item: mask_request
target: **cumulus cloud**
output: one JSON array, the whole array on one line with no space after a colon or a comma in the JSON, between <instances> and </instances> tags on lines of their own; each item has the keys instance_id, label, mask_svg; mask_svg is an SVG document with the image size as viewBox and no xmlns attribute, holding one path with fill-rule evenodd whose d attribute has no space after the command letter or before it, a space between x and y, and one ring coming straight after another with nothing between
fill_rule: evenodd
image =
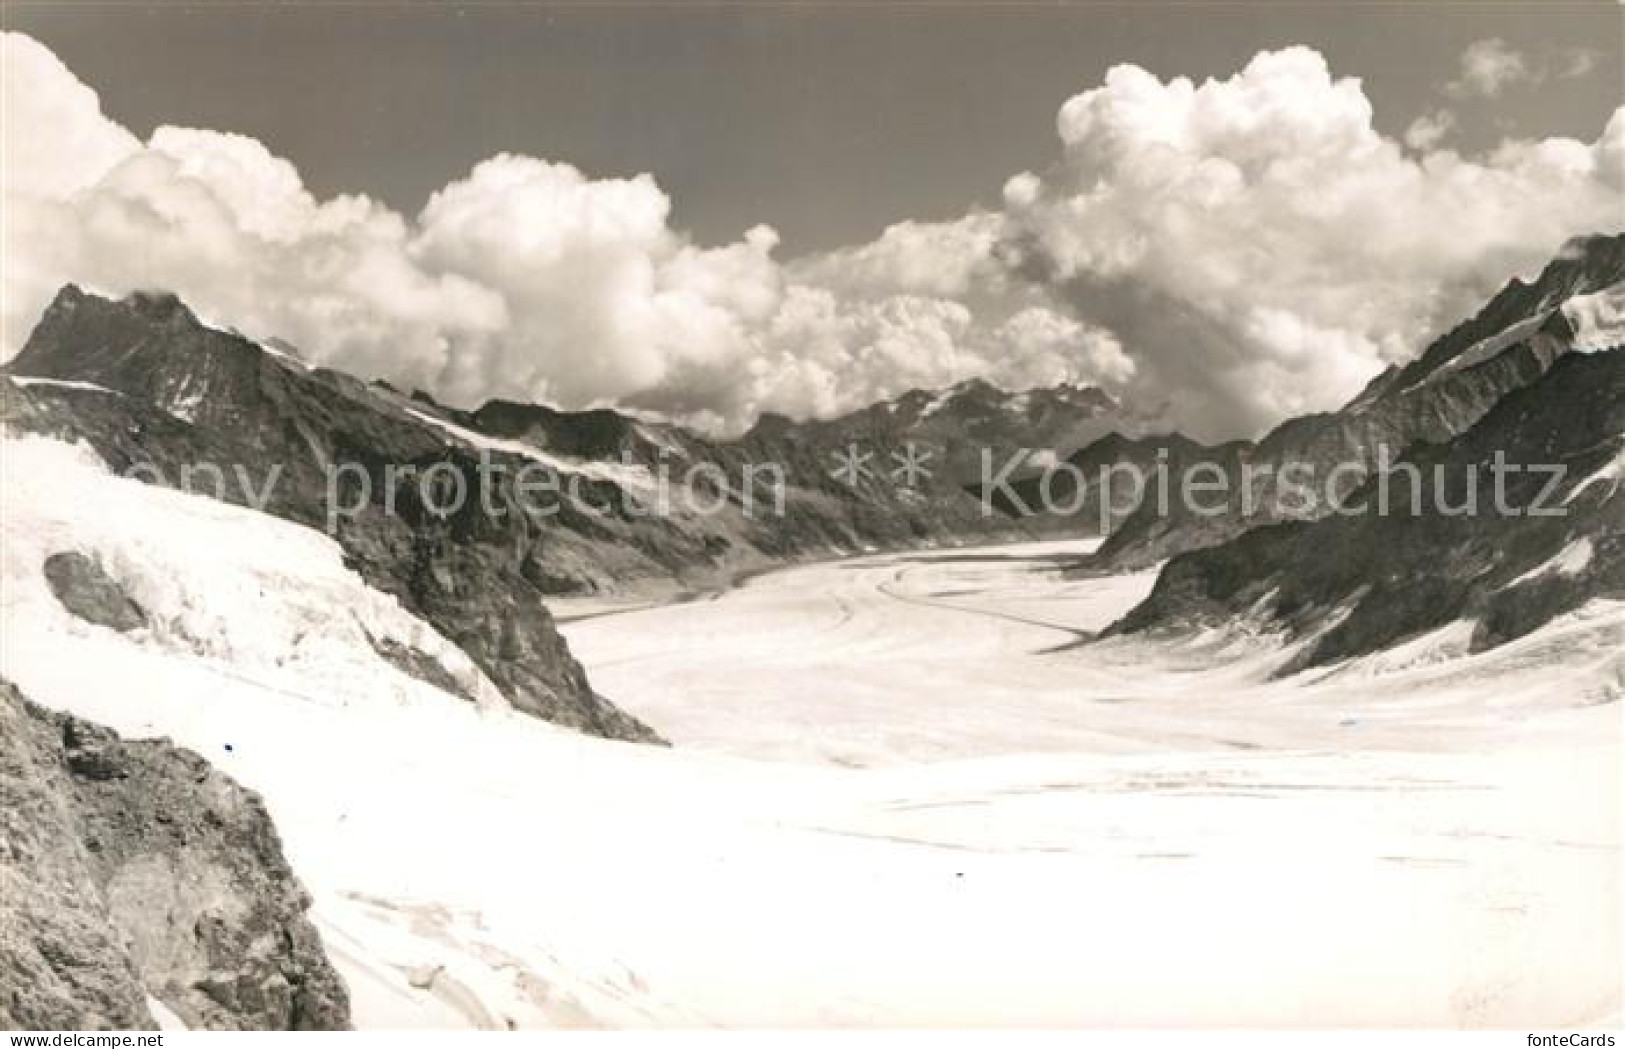
<instances>
[{"instance_id":1,"label":"cumulus cloud","mask_svg":"<svg viewBox=\"0 0 1625 1049\"><path fill-rule=\"evenodd\" d=\"M1443 86L1444 93L1455 99L1493 99L1509 88L1519 85L1538 85L1550 79L1574 79L1586 77L1600 67L1605 56L1600 49L1584 46L1548 49L1532 58L1524 53L1512 48L1501 38L1488 38L1471 43L1458 60L1458 74Z\"/></svg>"},{"instance_id":2,"label":"cumulus cloud","mask_svg":"<svg viewBox=\"0 0 1625 1049\"><path fill-rule=\"evenodd\" d=\"M1101 86L1066 101L1057 119L1064 157L1049 173L1017 175L1005 186L1007 254L1023 273L1070 302L1076 315L1114 332L1137 366L1132 389L1143 399L1166 398L1186 425L1208 438L1252 434L1287 415L1331 407L1350 396L1381 366L1414 356L1431 333L1470 313L1511 274L1534 270L1573 234L1616 228L1625 205L1621 184L1625 110L1617 111L1595 144L1564 138L1507 142L1485 157L1467 158L1450 151L1410 153L1372 128L1372 108L1358 80L1333 78L1320 54L1304 47L1260 54L1229 80L1162 80L1136 66L1116 66Z\"/></svg>"},{"instance_id":3,"label":"cumulus cloud","mask_svg":"<svg viewBox=\"0 0 1625 1049\"><path fill-rule=\"evenodd\" d=\"M930 223L907 221L894 224L869 243L833 251L797 262L793 270L804 281L859 296L900 293L956 298L978 291L1002 291L1005 273L995 254L1002 226L1000 215L980 210L954 221Z\"/></svg>"},{"instance_id":4,"label":"cumulus cloud","mask_svg":"<svg viewBox=\"0 0 1625 1049\"><path fill-rule=\"evenodd\" d=\"M5 125L0 129L6 149L5 180L9 191L32 194L71 192L95 182L116 163L139 150L140 142L127 131L102 117L97 94L81 83L48 49L26 36L6 32L3 39L6 74Z\"/></svg>"},{"instance_id":5,"label":"cumulus cloud","mask_svg":"<svg viewBox=\"0 0 1625 1049\"><path fill-rule=\"evenodd\" d=\"M506 305L499 296L459 275L426 270L410 258L411 229L398 215L362 196L317 202L304 188L296 170L250 137L162 127L144 145L102 115L95 97L41 45L24 35L4 36L6 152L2 201L6 210L3 337L6 357L18 350L48 298L68 279L117 293L152 286L174 289L203 313L260 337L280 336L313 350L318 360L340 362L364 372L431 378L446 367L452 340L500 331L506 324Z\"/></svg>"},{"instance_id":6,"label":"cumulus cloud","mask_svg":"<svg viewBox=\"0 0 1625 1049\"><path fill-rule=\"evenodd\" d=\"M1440 109L1417 117L1408 127L1403 136L1405 143L1417 151L1426 152L1438 146L1456 128L1456 119L1449 110Z\"/></svg>"},{"instance_id":7,"label":"cumulus cloud","mask_svg":"<svg viewBox=\"0 0 1625 1049\"><path fill-rule=\"evenodd\" d=\"M1574 79L1588 76L1601 65L1604 56L1601 50L1588 47L1575 47L1560 52L1555 59L1556 75L1562 79Z\"/></svg>"},{"instance_id":8,"label":"cumulus cloud","mask_svg":"<svg viewBox=\"0 0 1625 1049\"><path fill-rule=\"evenodd\" d=\"M1089 325L1057 314L1044 321L1030 289L1000 299L1001 268L992 255L1001 219L988 213L945 224L902 223L869 245L786 266L774 259L777 233L763 225L722 246L700 246L669 224L671 201L652 178L595 179L568 165L515 155L493 156L434 194L411 220L362 195L315 200L293 165L250 137L162 126L144 143L102 115L96 96L37 41L12 32L4 35L7 230L3 336L6 357L18 350L48 297L68 279L113 293L156 286L174 290L204 315L258 338L285 337L317 362L424 388L458 404L499 396L578 407L613 402L724 429L740 429L766 408L800 415L846 411L917 385L943 385L979 374L1016 388L1058 381L1112 381L1129 367Z\"/></svg>"},{"instance_id":9,"label":"cumulus cloud","mask_svg":"<svg viewBox=\"0 0 1625 1049\"><path fill-rule=\"evenodd\" d=\"M1493 98L1515 83L1536 79L1536 74L1523 54L1512 48L1502 38L1488 38L1472 42L1460 56L1458 76L1446 85L1445 92L1455 98Z\"/></svg>"},{"instance_id":10,"label":"cumulus cloud","mask_svg":"<svg viewBox=\"0 0 1625 1049\"><path fill-rule=\"evenodd\" d=\"M1535 265L1572 234L1618 224L1625 167L1625 113L1617 113L1599 140L1512 141L1477 159L1437 149L1437 135L1415 136L1409 150L1372 130L1370 105L1357 80L1334 80L1318 53L1300 48L1260 55L1232 79L1196 84L1123 65L1060 109L1061 159L1050 169L1009 179L1002 208L943 222L900 222L866 244L785 262L767 225L720 245L702 245L671 225L671 201L653 178L597 179L567 164L511 154L489 158L438 191L410 218L360 194L317 200L293 165L251 137L163 126L144 143L102 115L95 95L35 40L5 33L3 351L15 353L53 291L69 279L115 295L138 288L172 288L205 316L257 338L286 337L315 362L426 389L459 405L499 396L575 408L612 403L727 431L746 427L760 411L827 416L907 391L982 376L1013 390L1065 381L1102 384L1152 407L1171 406L1197 435L1230 437L1349 396L1383 364L1413 355L1429 332L1468 313L1497 282Z\"/></svg>"},{"instance_id":11,"label":"cumulus cloud","mask_svg":"<svg viewBox=\"0 0 1625 1049\"><path fill-rule=\"evenodd\" d=\"M505 154L480 163L468 176L435 193L422 212L411 251L414 260L436 272L457 273L498 294L507 307L509 324L494 336L465 343L438 386L455 400L473 400L497 388L511 395L570 404L626 399L673 386L676 374L702 374L748 353L750 333L774 311L782 283L770 253L778 239L770 228L757 228L736 244L709 250L696 249L668 227L670 201L650 177L593 181L571 166Z\"/></svg>"}]
</instances>

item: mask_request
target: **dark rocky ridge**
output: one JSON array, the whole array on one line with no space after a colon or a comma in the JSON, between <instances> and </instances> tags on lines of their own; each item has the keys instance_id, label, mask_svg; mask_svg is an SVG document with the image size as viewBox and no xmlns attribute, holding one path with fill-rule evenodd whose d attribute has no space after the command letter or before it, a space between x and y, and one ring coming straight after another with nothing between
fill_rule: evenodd
<instances>
[{"instance_id":1,"label":"dark rocky ridge","mask_svg":"<svg viewBox=\"0 0 1625 1049\"><path fill-rule=\"evenodd\" d=\"M1163 570L1151 595L1110 632L1178 631L1237 622L1238 617L1262 616L1269 625L1311 642L1293 668L1318 666L1373 652L1464 618L1475 623L1470 645L1476 652L1522 636L1596 597L1625 598L1625 481L1608 475L1625 457L1625 349L1564 355L1540 379L1507 395L1465 432L1443 445L1417 444L1389 479L1391 514L1381 514L1375 478L1353 494L1350 506L1366 504L1366 512L1258 527L1224 543L1175 556ZM1518 510L1539 504L1567 511L1559 516L1495 513L1491 468L1499 452L1510 465L1562 465L1565 480L1548 495L1545 474L1517 473L1507 478L1505 505ZM1407 463L1419 468L1425 494L1439 471L1446 480L1438 499L1426 493L1414 516ZM1466 503L1471 486L1476 484L1480 514L1450 514Z\"/></svg>"},{"instance_id":2,"label":"dark rocky ridge","mask_svg":"<svg viewBox=\"0 0 1625 1049\"><path fill-rule=\"evenodd\" d=\"M349 1026L348 994L305 914L310 901L286 862L274 827L259 798L212 769L202 758L161 741L127 741L88 721L44 710L0 680L0 1027L16 1030L152 1029L148 995L164 1004L193 1029L272 1030L344 1029Z\"/></svg>"},{"instance_id":3,"label":"dark rocky ridge","mask_svg":"<svg viewBox=\"0 0 1625 1049\"><path fill-rule=\"evenodd\" d=\"M557 631L538 591L519 569L538 549L537 536L518 523L524 516L498 517L471 509L448 519L428 514L413 498L416 487L385 474L386 466L472 460L446 445L445 437L351 376L304 368L237 335L205 328L175 297L138 294L116 303L68 287L62 290L7 371L14 374L96 385L110 393L70 386L0 384L0 419L7 427L87 441L113 469L181 486L184 470L212 463L231 478L241 468L251 491L230 482L213 495L250 505L253 491L268 491L265 511L319 529L327 523L329 468L347 465L371 480L372 500L333 532L351 566L371 585L392 595L467 652L519 710L610 738L655 741L655 733L595 695ZM386 498L397 498L398 512L386 512Z\"/></svg>"},{"instance_id":4,"label":"dark rocky ridge","mask_svg":"<svg viewBox=\"0 0 1625 1049\"><path fill-rule=\"evenodd\" d=\"M1166 511L1145 502L1116 529L1084 566L1086 570L1119 570L1148 566L1173 554L1223 542L1252 527L1330 512L1327 503L1307 512L1260 478L1278 475L1291 464L1304 464L1323 480L1343 462L1375 470L1382 448L1391 462L1417 442L1442 443L1465 431L1505 395L1538 379L1570 346L1573 333L1559 309L1567 299L1625 282L1625 234L1576 239L1532 283L1513 280L1474 317L1434 341L1411 364L1384 372L1342 410L1288 419L1255 444L1234 444L1186 457L1183 467L1212 462L1228 479L1231 498L1221 514L1203 515L1175 500ZM1246 494L1244 467L1252 473L1251 494Z\"/></svg>"}]
</instances>

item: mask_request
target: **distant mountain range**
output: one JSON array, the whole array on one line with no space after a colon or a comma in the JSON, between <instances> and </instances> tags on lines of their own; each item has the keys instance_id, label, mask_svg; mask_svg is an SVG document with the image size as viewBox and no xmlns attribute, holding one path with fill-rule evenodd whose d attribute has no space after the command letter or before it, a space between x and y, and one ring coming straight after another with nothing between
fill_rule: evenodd
<instances>
[{"instance_id":1,"label":"distant mountain range","mask_svg":"<svg viewBox=\"0 0 1625 1049\"><path fill-rule=\"evenodd\" d=\"M985 473L984 452L996 470L1021 450L1041 451L1062 458L1113 433L1141 433L1153 424L1153 419L1138 415L1098 388L1065 384L1019 392L1008 392L978 378L939 391L915 390L834 419L797 422L771 414L762 417L750 433L753 438L793 435L798 440L833 449L852 443L899 449L911 443L931 452L933 473L954 484L974 488Z\"/></svg>"},{"instance_id":2,"label":"distant mountain range","mask_svg":"<svg viewBox=\"0 0 1625 1049\"><path fill-rule=\"evenodd\" d=\"M866 461L842 480L834 457L859 431L830 423L829 440L765 424L739 441L712 441L678 428L606 411L568 412L498 400L465 412L342 373L306 366L291 347L208 328L174 295L134 294L116 302L70 286L62 288L0 383L0 419L8 428L86 441L117 471L196 490L333 533L355 571L464 649L520 710L601 736L653 742L654 733L594 694L554 626L545 602L549 596L629 589L652 583L705 586L775 563L878 549L1021 537L1030 533L1019 521L981 514L979 502L950 477L893 479L888 447L865 447ZM923 404L912 415L920 433L945 434L992 388L968 387L947 396L945 423L931 424ZM429 471L472 494L488 477L490 491L445 513L407 470ZM540 507L517 490L527 466L545 467L561 488ZM779 464L784 473L782 514L772 491L746 482L760 464ZM392 650L381 654L425 677L446 679L426 655ZM1050 432L1091 425L1056 406L1035 413ZM1093 414L1110 403L1091 391L1065 390L1052 395ZM660 513L661 477L672 478Z\"/></svg>"},{"instance_id":3,"label":"distant mountain range","mask_svg":"<svg viewBox=\"0 0 1625 1049\"><path fill-rule=\"evenodd\" d=\"M1618 338L1625 235L1578 239L1531 284L1513 281L1475 317L1432 343L1413 363L1388 370L1342 410L1288 420L1259 441L1206 446L1169 431L1094 388L1067 386L1012 393L975 380L936 392L917 390L833 420L798 421L767 415L742 437L725 441L607 409L576 412L499 400L465 411L303 362L294 348L207 327L175 296L138 293L117 301L63 287L0 382L0 420L9 428L86 441L116 470L182 486L184 467L213 463L225 474L216 496L333 533L353 569L464 650L520 710L597 735L655 742L655 733L595 694L555 628L546 603L554 595L722 585L738 574L791 561L875 550L1094 532L1101 493L1055 485L1049 494L1072 512L1027 515L1046 465L1064 460L1088 478L1115 464L1213 467L1233 482L1229 501L1215 514L1146 502L1110 520L1107 541L1078 571L1114 571L1151 565L1178 553L1213 547L1210 557L1174 561L1152 599L1119 627L1138 631L1235 611L1269 581L1285 596L1309 588L1271 613L1298 630L1316 629L1298 613L1352 600L1364 574L1380 572L1363 545L1377 537L1422 549L1477 524L1358 525L1358 519L1254 533L1304 513L1267 492L1250 508L1239 497L1246 468L1376 463L1379 447L1428 462L1500 441L1529 451L1538 434L1581 466L1618 420L1609 407L1617 353L1552 369L1573 348L1597 349ZM1394 615L1392 631L1362 628L1363 612L1321 642L1312 663L1422 629L1449 609L1499 608L1483 639L1520 628L1507 608L1464 583L1417 615ZM1599 570L1565 574L1574 597L1541 599L1540 608L1570 608L1579 593L1612 586L1615 545L1582 521L1573 535L1533 525L1515 527L1528 558L1556 555L1551 545L1589 537ZM1350 551L1337 582L1292 562L1299 542ZM518 488L521 471L540 465L568 483L543 513ZM991 514L982 512L983 455L996 464L1022 461ZM445 510L407 469L486 495ZM427 654L390 648L379 655L429 681L448 678ZM783 469L782 514L752 478L764 463ZM1438 549L1449 575L1476 562ZM1594 508L1603 531L1617 502ZM1490 524L1482 535L1499 536L1513 525Z\"/></svg>"},{"instance_id":4,"label":"distant mountain range","mask_svg":"<svg viewBox=\"0 0 1625 1049\"><path fill-rule=\"evenodd\" d=\"M1531 284L1516 281L1408 364L1387 370L1341 410L1288 420L1259 441L1203 446L1095 389L1069 386L1009 393L979 381L906 394L833 420L765 417L739 439L720 440L609 409L572 412L500 400L467 411L304 362L294 347L208 327L172 294L133 294L117 301L64 286L0 379L0 430L85 442L112 471L211 496L329 534L337 547L259 515L238 513L197 534L173 508L131 526L170 555L159 574L187 576L202 619L222 603L298 616L295 643L269 651L276 667L309 636L315 650L347 630L349 656L317 686L388 679L442 700L501 706L606 739L659 745L657 733L595 692L547 608L560 595L709 588L787 562L873 551L1109 532L1097 553L1069 570L1079 576L1162 564L1150 596L1105 632L1110 635L1263 637L1280 650L1279 673L1300 673L1412 644L1463 652L1495 648L1625 588L1625 235L1578 239ZM0 827L14 854L0 871L22 888L12 928L0 931L0 1020L32 1028L150 1026L172 1007L193 1026L345 1028L351 1004L260 798L166 741L127 741L92 723L42 709L0 680ZM35 584L46 608L119 633L175 624L142 608L120 581L118 558L73 547L74 529L97 521L95 498L170 496L110 479L93 463L100 484L8 535L8 580ZM1221 503L1109 506L1089 479L1120 467L1215 474L1229 483ZM1304 507L1248 479L1298 463L1323 476L1340 463L1362 467L1338 492L1343 505ZM224 581L171 527L257 552L262 572ZM1416 511L1382 513L1385 484L1424 487ZM208 651L183 623L170 633L184 664ZM48 458L53 484L34 488L36 502L51 503L71 462ZM413 970L405 979L434 989L439 973ZM170 498L207 518L219 505ZM987 456L1005 480L985 493ZM232 648L221 673L238 673L244 650ZM1047 497L1065 510L1031 513ZM543 470L542 503L529 482ZM1385 496L1410 505L1410 487Z\"/></svg>"}]
</instances>

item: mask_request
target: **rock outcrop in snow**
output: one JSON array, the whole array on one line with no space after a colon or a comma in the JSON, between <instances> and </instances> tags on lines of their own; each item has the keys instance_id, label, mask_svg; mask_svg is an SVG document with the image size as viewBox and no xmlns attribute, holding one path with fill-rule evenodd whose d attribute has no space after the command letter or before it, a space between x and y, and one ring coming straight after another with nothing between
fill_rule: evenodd
<instances>
[{"instance_id":1,"label":"rock outcrop in snow","mask_svg":"<svg viewBox=\"0 0 1625 1049\"><path fill-rule=\"evenodd\" d=\"M65 609L88 622L123 633L148 625L145 612L123 589L97 560L77 551L64 551L48 555L42 566L44 576L52 592Z\"/></svg>"},{"instance_id":2,"label":"rock outcrop in snow","mask_svg":"<svg viewBox=\"0 0 1625 1049\"><path fill-rule=\"evenodd\" d=\"M106 728L34 705L8 682L0 681L0 986L0 1027L26 1030L155 1028L151 999L193 1029L335 1029L349 1026L348 995L306 914L310 901L282 855L279 838L259 798L211 768L201 757L160 740L127 742Z\"/></svg>"}]
</instances>

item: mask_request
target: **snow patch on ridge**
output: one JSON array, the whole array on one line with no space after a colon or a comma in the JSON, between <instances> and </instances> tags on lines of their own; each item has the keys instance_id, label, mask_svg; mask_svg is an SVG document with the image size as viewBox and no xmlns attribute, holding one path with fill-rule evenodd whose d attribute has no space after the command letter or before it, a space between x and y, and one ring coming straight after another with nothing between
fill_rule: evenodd
<instances>
[{"instance_id":1,"label":"snow patch on ridge","mask_svg":"<svg viewBox=\"0 0 1625 1049\"><path fill-rule=\"evenodd\" d=\"M1587 353L1625 346L1625 281L1594 292L1572 297L1563 304L1561 310L1574 331L1573 348Z\"/></svg>"},{"instance_id":2,"label":"snow patch on ridge","mask_svg":"<svg viewBox=\"0 0 1625 1049\"><path fill-rule=\"evenodd\" d=\"M120 392L101 385L79 380L68 380L34 376L11 375L11 380L17 385L24 388L41 386L103 393L115 396L123 396Z\"/></svg>"},{"instance_id":3,"label":"snow patch on ridge","mask_svg":"<svg viewBox=\"0 0 1625 1049\"><path fill-rule=\"evenodd\" d=\"M1515 586L1549 575L1570 576L1579 574L1591 563L1594 553L1594 548L1589 537L1581 537L1568 545L1547 561L1515 578L1510 585Z\"/></svg>"},{"instance_id":4,"label":"snow patch on ridge","mask_svg":"<svg viewBox=\"0 0 1625 1049\"><path fill-rule=\"evenodd\" d=\"M1607 494L1611 495L1625 475L1625 446L1622 446L1618 455L1575 485L1564 498L1564 505L1568 504L1593 486L1599 484L1609 484L1609 490Z\"/></svg>"},{"instance_id":5,"label":"snow patch on ridge","mask_svg":"<svg viewBox=\"0 0 1625 1049\"><path fill-rule=\"evenodd\" d=\"M653 475L644 466L580 460L553 455L525 442L492 437L458 425L430 413L402 404L402 409L421 421L468 445L481 449L509 454L529 459L564 474L575 474L613 483L624 488L648 490L655 486Z\"/></svg>"},{"instance_id":6,"label":"snow patch on ridge","mask_svg":"<svg viewBox=\"0 0 1625 1049\"><path fill-rule=\"evenodd\" d=\"M1472 368L1493 358L1508 348L1534 335L1546 321L1550 314L1543 312L1513 324L1506 328L1475 343L1450 360L1409 387L1406 392L1431 384L1449 375Z\"/></svg>"}]
</instances>

